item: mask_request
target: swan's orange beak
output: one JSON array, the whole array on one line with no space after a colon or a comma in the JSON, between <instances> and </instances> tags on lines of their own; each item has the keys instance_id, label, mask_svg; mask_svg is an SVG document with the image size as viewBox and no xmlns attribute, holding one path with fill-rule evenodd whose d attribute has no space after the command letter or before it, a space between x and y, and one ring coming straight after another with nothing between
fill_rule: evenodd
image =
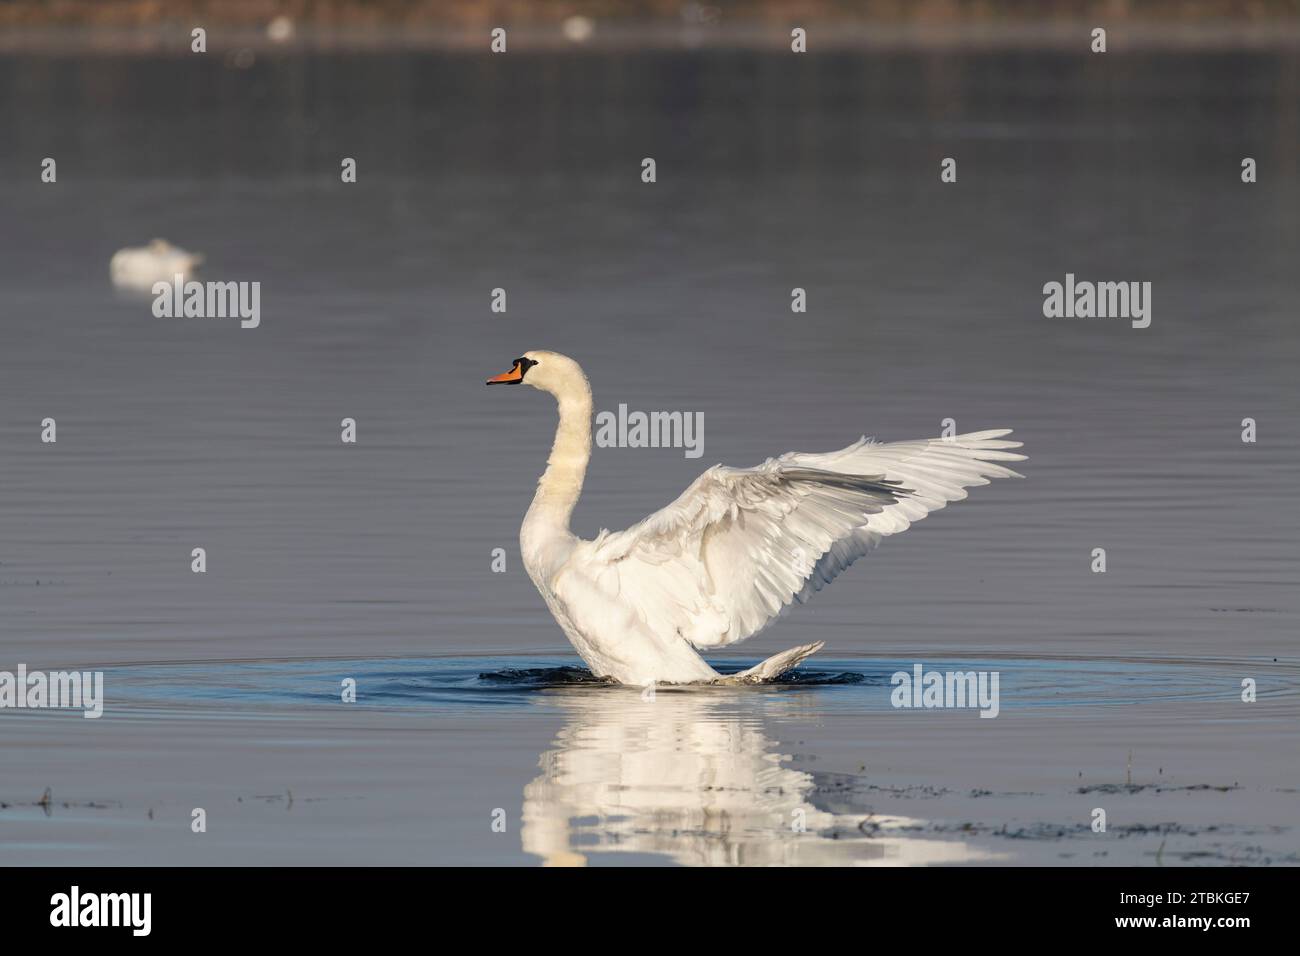
<instances>
[{"instance_id":1,"label":"swan's orange beak","mask_svg":"<svg viewBox=\"0 0 1300 956\"><path fill-rule=\"evenodd\" d=\"M485 384L516 384L522 382L523 378L523 372L522 363L517 361L511 371L500 374L488 379Z\"/></svg>"}]
</instances>

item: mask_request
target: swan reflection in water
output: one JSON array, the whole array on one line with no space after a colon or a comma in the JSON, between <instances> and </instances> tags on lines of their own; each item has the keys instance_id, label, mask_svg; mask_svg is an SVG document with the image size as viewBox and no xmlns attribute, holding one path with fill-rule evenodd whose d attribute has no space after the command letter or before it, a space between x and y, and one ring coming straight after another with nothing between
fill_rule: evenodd
<instances>
[{"instance_id":1,"label":"swan reflection in water","mask_svg":"<svg viewBox=\"0 0 1300 956\"><path fill-rule=\"evenodd\" d=\"M523 789L522 848L548 865L585 865L590 854L614 852L663 855L685 865L896 865L958 863L990 859L989 855L961 843L917 837L898 831L921 822L904 817L875 815L859 793L851 812L842 812L846 794L820 787L814 774L791 767L765 731L766 717L789 711L790 693L718 688L659 689L650 700L633 688L594 688L587 686L552 690L568 718L551 748L540 756L541 774Z\"/></svg>"}]
</instances>

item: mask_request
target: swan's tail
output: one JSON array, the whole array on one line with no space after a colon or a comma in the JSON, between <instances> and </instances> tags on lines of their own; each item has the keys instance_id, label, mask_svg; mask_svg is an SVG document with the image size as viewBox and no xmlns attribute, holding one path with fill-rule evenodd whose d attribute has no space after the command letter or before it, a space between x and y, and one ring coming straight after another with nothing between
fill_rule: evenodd
<instances>
[{"instance_id":1,"label":"swan's tail","mask_svg":"<svg viewBox=\"0 0 1300 956\"><path fill-rule=\"evenodd\" d=\"M734 684L753 684L773 681L797 666L804 660L824 647L824 642L819 641L814 643L798 646L777 654L744 671L721 678L715 683Z\"/></svg>"}]
</instances>

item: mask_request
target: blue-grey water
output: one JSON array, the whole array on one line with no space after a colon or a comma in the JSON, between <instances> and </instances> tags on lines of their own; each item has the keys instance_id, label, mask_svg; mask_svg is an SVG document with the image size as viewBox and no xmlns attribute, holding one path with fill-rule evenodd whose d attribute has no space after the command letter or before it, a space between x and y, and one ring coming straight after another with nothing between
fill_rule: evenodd
<instances>
[{"instance_id":1,"label":"blue-grey water","mask_svg":"<svg viewBox=\"0 0 1300 956\"><path fill-rule=\"evenodd\" d=\"M8 56L0 69L0 669L96 666L106 673L105 717L0 711L0 862L241 863L1298 862L1296 638L1300 609L1295 476L1300 472L1298 54L1167 52L1102 58L1054 53L793 55L712 50L689 53L262 55L246 70L218 57ZM733 667L807 640L828 642L808 669L862 680L639 697L641 693L555 677L580 665L520 567L516 532L552 438L554 406L531 389L483 389L483 379L533 347L571 353L589 372L598 407L702 413L703 457L672 449L597 448L575 524L581 534L623 527L673 499L705 466L841 447L864 433L886 441L936 435L948 417L963 431L1012 426L1026 447L1025 480L992 484L888 542L804 606L718 662ZM201 277L262 283L260 328L221 319L162 319L107 280L111 253L159 236L207 255ZM998 668L1004 676L1001 716L893 710L887 674L914 664ZM1152 324L1043 318L1042 285L1066 277L1152 283ZM547 673L530 683L478 677L530 667ZM1107 835L1088 827L1097 805L1111 812ZM358 182L340 183L341 158L357 159ZM957 183L940 183L942 158L958 159ZM359 681L355 706L338 699L344 677ZM790 312L793 287L807 289L808 313ZM340 442L341 419L357 420L357 444ZM194 807L208 810L208 833L190 832ZM40 182L42 158L57 159L57 183ZM642 158L656 158L658 182L641 182ZM1258 183L1240 181L1245 156L1258 162ZM207 573L191 573L193 548L207 550ZM57 443L41 442L43 419L57 420ZM1245 678L1259 682L1256 703L1240 701ZM506 289L507 312L491 311L492 289Z\"/></svg>"}]
</instances>

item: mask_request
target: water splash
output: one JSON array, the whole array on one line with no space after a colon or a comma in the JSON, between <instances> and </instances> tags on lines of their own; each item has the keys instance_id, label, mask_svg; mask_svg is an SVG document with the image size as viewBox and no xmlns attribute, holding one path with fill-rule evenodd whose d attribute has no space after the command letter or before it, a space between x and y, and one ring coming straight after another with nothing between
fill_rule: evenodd
<instances>
[{"instance_id":1,"label":"water splash","mask_svg":"<svg viewBox=\"0 0 1300 956\"><path fill-rule=\"evenodd\" d=\"M338 706L420 713L467 713L484 708L522 710L556 706L556 696L577 693L600 699L642 692L594 676L589 670L570 661L512 657L340 660L338 659L181 662L105 666L106 717L147 711L208 717L287 716L313 714ZM1297 661L1228 660L1090 660L1016 659L948 660L927 656L926 669L993 670L1000 672L1002 710L1160 704L1182 701L1238 701L1242 673L1258 678L1260 697L1300 711L1300 665ZM913 661L877 659L840 659L793 671L774 684L747 686L658 686L655 692L705 695L739 704L760 699L801 701L826 712L862 714L890 712L891 675L898 670L910 671ZM344 705L340 697L344 680L356 681L357 702ZM731 674L749 663L730 659L717 670Z\"/></svg>"}]
</instances>

